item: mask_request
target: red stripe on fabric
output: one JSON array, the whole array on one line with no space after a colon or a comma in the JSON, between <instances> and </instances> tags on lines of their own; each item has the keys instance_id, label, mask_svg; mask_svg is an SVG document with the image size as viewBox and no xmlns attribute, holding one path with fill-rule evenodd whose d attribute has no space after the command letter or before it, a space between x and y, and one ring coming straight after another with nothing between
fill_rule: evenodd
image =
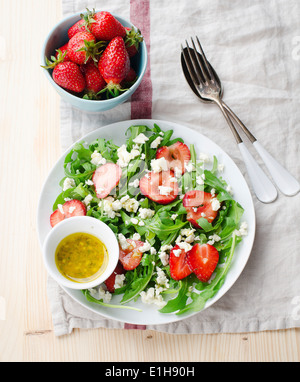
<instances>
[{"instance_id":1,"label":"red stripe on fabric","mask_svg":"<svg viewBox=\"0 0 300 382\"><path fill-rule=\"evenodd\" d=\"M150 0L130 0L130 20L135 26L141 30L145 42L147 47L148 57L148 63L146 71L142 81L140 85L131 98L131 119L138 119L140 118L151 119L152 115L152 87L150 65Z\"/></svg>"},{"instance_id":2,"label":"red stripe on fabric","mask_svg":"<svg viewBox=\"0 0 300 382\"><path fill-rule=\"evenodd\" d=\"M146 326L144 325L139 325L129 324L125 323L124 325L124 329L134 329L145 330L146 328Z\"/></svg>"}]
</instances>

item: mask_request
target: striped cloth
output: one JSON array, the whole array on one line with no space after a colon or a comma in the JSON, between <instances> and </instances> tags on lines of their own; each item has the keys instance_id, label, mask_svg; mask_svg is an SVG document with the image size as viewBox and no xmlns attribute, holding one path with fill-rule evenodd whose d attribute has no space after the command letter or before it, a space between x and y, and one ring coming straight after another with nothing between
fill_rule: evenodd
<instances>
[{"instance_id":1,"label":"striped cloth","mask_svg":"<svg viewBox=\"0 0 300 382\"><path fill-rule=\"evenodd\" d=\"M180 44L190 36L199 36L209 57L223 82L225 89L225 99L268 150L296 176L300 177L297 153L299 144L300 96L300 81L299 70L300 50L299 25L300 3L296 0L262 0L229 1L207 0L182 1L178 0L115 0L110 2L102 0L62 0L63 17L88 9L106 10L128 19L142 30L148 48L149 64L143 81L131 100L110 111L98 114L88 114L75 110L68 104L61 102L61 142L63 151L84 135L102 126L119 121L140 118L153 118L178 122L204 134L216 142L229 153L248 180L246 172L238 150L222 116L216 108L200 104L186 85L180 66ZM300 326L300 264L299 257L300 195L290 198L280 195L275 204L263 205L254 198L257 217L257 235L250 259L242 275L230 290L214 305L193 317L167 325L151 325L146 328L171 333L227 333L282 329ZM55 334L59 336L71 332L73 328L105 328L146 329L145 326L130 325L104 318L90 311L73 301L50 277L47 288L52 314Z\"/></svg>"}]
</instances>

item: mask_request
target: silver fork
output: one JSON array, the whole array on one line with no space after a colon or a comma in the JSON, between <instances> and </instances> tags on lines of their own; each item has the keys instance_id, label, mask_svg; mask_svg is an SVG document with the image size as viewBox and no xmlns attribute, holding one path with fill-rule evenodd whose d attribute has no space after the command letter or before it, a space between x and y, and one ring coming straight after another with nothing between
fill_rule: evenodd
<instances>
[{"instance_id":1,"label":"silver fork","mask_svg":"<svg viewBox=\"0 0 300 382\"><path fill-rule=\"evenodd\" d=\"M186 78L192 89L199 97L204 102L213 102L217 104L221 110L235 138L245 163L253 189L258 199L265 203L273 202L277 196L277 190L250 153L233 124L229 116L239 125L261 156L278 187L283 193L290 196L295 194L300 190L300 185L298 181L269 154L242 122L224 102L222 98L223 91L220 79L215 71L206 58L198 37L196 38L200 53L197 50L193 39L190 39L194 48L190 48L187 40L185 50L181 45L182 51L182 58L187 70L183 67Z\"/></svg>"}]
</instances>

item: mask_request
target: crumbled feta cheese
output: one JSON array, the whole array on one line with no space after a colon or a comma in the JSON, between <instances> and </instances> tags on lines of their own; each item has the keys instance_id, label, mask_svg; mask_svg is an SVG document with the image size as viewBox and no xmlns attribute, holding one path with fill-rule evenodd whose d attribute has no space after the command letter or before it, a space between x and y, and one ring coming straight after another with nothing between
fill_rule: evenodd
<instances>
[{"instance_id":1,"label":"crumbled feta cheese","mask_svg":"<svg viewBox=\"0 0 300 382\"><path fill-rule=\"evenodd\" d=\"M112 203L112 207L113 211L118 211L122 209L122 203L118 200L114 200Z\"/></svg>"},{"instance_id":2,"label":"crumbled feta cheese","mask_svg":"<svg viewBox=\"0 0 300 382\"><path fill-rule=\"evenodd\" d=\"M139 202L135 199L133 198L129 198L129 196L127 195L123 197L122 197L120 201L123 207L124 208L125 208L127 212L137 212L139 206Z\"/></svg>"},{"instance_id":3,"label":"crumbled feta cheese","mask_svg":"<svg viewBox=\"0 0 300 382\"><path fill-rule=\"evenodd\" d=\"M118 233L118 238L120 245L123 250L126 250L129 246L130 245L128 241L126 239L124 235L120 233L119 235Z\"/></svg>"},{"instance_id":4,"label":"crumbled feta cheese","mask_svg":"<svg viewBox=\"0 0 300 382\"><path fill-rule=\"evenodd\" d=\"M166 275L164 271L161 268L157 267L156 268L157 274L156 283L161 286L164 286L167 290L169 287L169 280Z\"/></svg>"},{"instance_id":5,"label":"crumbled feta cheese","mask_svg":"<svg viewBox=\"0 0 300 382\"><path fill-rule=\"evenodd\" d=\"M211 192L211 194L214 198L216 190L213 188L212 188L210 194Z\"/></svg>"},{"instance_id":6,"label":"crumbled feta cheese","mask_svg":"<svg viewBox=\"0 0 300 382\"><path fill-rule=\"evenodd\" d=\"M201 214L201 217L206 217L206 215L203 211Z\"/></svg>"},{"instance_id":7,"label":"crumbled feta cheese","mask_svg":"<svg viewBox=\"0 0 300 382\"><path fill-rule=\"evenodd\" d=\"M116 289L121 288L124 284L125 276L124 274L118 274L115 276L115 280L114 289Z\"/></svg>"},{"instance_id":8,"label":"crumbled feta cheese","mask_svg":"<svg viewBox=\"0 0 300 382\"><path fill-rule=\"evenodd\" d=\"M64 213L63 206L61 204L57 204L59 205L57 206L59 211L62 212L60 213L64 215Z\"/></svg>"},{"instance_id":9,"label":"crumbled feta cheese","mask_svg":"<svg viewBox=\"0 0 300 382\"><path fill-rule=\"evenodd\" d=\"M144 245L140 247L139 250L144 253L145 252L149 251L151 250L151 246L149 242L147 241L143 244Z\"/></svg>"},{"instance_id":10,"label":"crumbled feta cheese","mask_svg":"<svg viewBox=\"0 0 300 382\"><path fill-rule=\"evenodd\" d=\"M179 242L178 245L179 247L187 252L191 250L192 248L192 247L189 243L185 242Z\"/></svg>"},{"instance_id":11,"label":"crumbled feta cheese","mask_svg":"<svg viewBox=\"0 0 300 382\"><path fill-rule=\"evenodd\" d=\"M94 185L93 181L90 179L86 180L85 183L87 185L92 185L90 186Z\"/></svg>"},{"instance_id":12,"label":"crumbled feta cheese","mask_svg":"<svg viewBox=\"0 0 300 382\"><path fill-rule=\"evenodd\" d=\"M96 166L104 165L106 163L106 159L102 157L102 156L99 152L95 150L93 154L91 156L91 163L95 165Z\"/></svg>"},{"instance_id":13,"label":"crumbled feta cheese","mask_svg":"<svg viewBox=\"0 0 300 382\"><path fill-rule=\"evenodd\" d=\"M130 219L131 221L134 225L138 224L139 221L137 220L139 219L133 218Z\"/></svg>"},{"instance_id":14,"label":"crumbled feta cheese","mask_svg":"<svg viewBox=\"0 0 300 382\"><path fill-rule=\"evenodd\" d=\"M220 209L221 205L218 199L217 198L213 198L212 200L211 198L211 206L213 211L218 211Z\"/></svg>"},{"instance_id":15,"label":"crumbled feta cheese","mask_svg":"<svg viewBox=\"0 0 300 382\"><path fill-rule=\"evenodd\" d=\"M192 172L194 169L193 163L191 162L187 163L185 163L184 166L187 172Z\"/></svg>"},{"instance_id":16,"label":"crumbled feta cheese","mask_svg":"<svg viewBox=\"0 0 300 382\"><path fill-rule=\"evenodd\" d=\"M67 191L65 190L76 187L76 185L74 179L70 178L66 178L64 181L63 186L63 191Z\"/></svg>"},{"instance_id":17,"label":"crumbled feta cheese","mask_svg":"<svg viewBox=\"0 0 300 382\"><path fill-rule=\"evenodd\" d=\"M129 162L140 154L139 150L133 149L132 149L130 153L128 152L125 144L123 145L117 150L118 158L119 158L117 162L117 163L121 168L126 167L128 166Z\"/></svg>"},{"instance_id":18,"label":"crumbled feta cheese","mask_svg":"<svg viewBox=\"0 0 300 382\"><path fill-rule=\"evenodd\" d=\"M155 255L157 252L155 248L153 247L151 247L150 252L151 255Z\"/></svg>"},{"instance_id":19,"label":"crumbled feta cheese","mask_svg":"<svg viewBox=\"0 0 300 382\"><path fill-rule=\"evenodd\" d=\"M240 227L239 230L235 230L234 233L237 236L247 236L248 232L248 224L246 222L242 222Z\"/></svg>"},{"instance_id":20,"label":"crumbled feta cheese","mask_svg":"<svg viewBox=\"0 0 300 382\"><path fill-rule=\"evenodd\" d=\"M109 303L112 297L111 292L110 294L107 290L106 292L102 286L101 286L97 288L93 288L89 289L89 291L92 297L98 300L103 300L104 303Z\"/></svg>"},{"instance_id":21,"label":"crumbled feta cheese","mask_svg":"<svg viewBox=\"0 0 300 382\"><path fill-rule=\"evenodd\" d=\"M144 226L146 224L142 221L141 221L137 224L140 226Z\"/></svg>"},{"instance_id":22,"label":"crumbled feta cheese","mask_svg":"<svg viewBox=\"0 0 300 382\"><path fill-rule=\"evenodd\" d=\"M135 179L134 181L129 183L130 188L131 187L138 188L139 186L139 179Z\"/></svg>"},{"instance_id":23,"label":"crumbled feta cheese","mask_svg":"<svg viewBox=\"0 0 300 382\"><path fill-rule=\"evenodd\" d=\"M101 209L103 205L103 210L107 215L109 217L113 219L115 217L115 213L113 209L112 205L114 201L114 198L110 196L100 201L98 205Z\"/></svg>"},{"instance_id":24,"label":"crumbled feta cheese","mask_svg":"<svg viewBox=\"0 0 300 382\"><path fill-rule=\"evenodd\" d=\"M143 303L148 304L153 304L158 305L161 309L164 305L165 307L166 302L165 302L160 294L156 294L155 292L155 288L153 286L146 291L147 292L143 291L140 294Z\"/></svg>"},{"instance_id":25,"label":"crumbled feta cheese","mask_svg":"<svg viewBox=\"0 0 300 382\"><path fill-rule=\"evenodd\" d=\"M151 168L153 172L157 173L163 171L167 171L168 169L168 163L164 157L157 159L152 159L151 162Z\"/></svg>"},{"instance_id":26,"label":"crumbled feta cheese","mask_svg":"<svg viewBox=\"0 0 300 382\"><path fill-rule=\"evenodd\" d=\"M134 140L133 138L133 142L137 144L143 144L150 139L147 137L142 133L140 133Z\"/></svg>"},{"instance_id":27,"label":"crumbled feta cheese","mask_svg":"<svg viewBox=\"0 0 300 382\"><path fill-rule=\"evenodd\" d=\"M143 219L145 219L153 217L155 213L155 211L147 208L140 208L139 211L139 216Z\"/></svg>"},{"instance_id":28,"label":"crumbled feta cheese","mask_svg":"<svg viewBox=\"0 0 300 382\"><path fill-rule=\"evenodd\" d=\"M136 233L135 233L132 238L133 240L138 241L142 238L141 237L140 234Z\"/></svg>"},{"instance_id":29,"label":"crumbled feta cheese","mask_svg":"<svg viewBox=\"0 0 300 382\"><path fill-rule=\"evenodd\" d=\"M158 137L151 143L150 147L154 149L158 147L163 139L162 137Z\"/></svg>"},{"instance_id":30,"label":"crumbled feta cheese","mask_svg":"<svg viewBox=\"0 0 300 382\"><path fill-rule=\"evenodd\" d=\"M192 243L195 239L195 233L194 235L195 229L190 229L186 228L188 229L183 229L180 231L180 235L183 236L187 237L186 238L184 241L187 243Z\"/></svg>"},{"instance_id":31,"label":"crumbled feta cheese","mask_svg":"<svg viewBox=\"0 0 300 382\"><path fill-rule=\"evenodd\" d=\"M140 158L142 159L140 160L144 160L146 156L144 155L146 154L142 153Z\"/></svg>"},{"instance_id":32,"label":"crumbled feta cheese","mask_svg":"<svg viewBox=\"0 0 300 382\"><path fill-rule=\"evenodd\" d=\"M176 219L178 216L178 214L173 214L172 216L171 214L171 219L173 220L177 220Z\"/></svg>"},{"instance_id":33,"label":"crumbled feta cheese","mask_svg":"<svg viewBox=\"0 0 300 382\"><path fill-rule=\"evenodd\" d=\"M165 266L169 264L169 256L167 252L162 251L161 253L160 251L158 255L163 265L164 266Z\"/></svg>"},{"instance_id":34,"label":"crumbled feta cheese","mask_svg":"<svg viewBox=\"0 0 300 382\"><path fill-rule=\"evenodd\" d=\"M76 209L76 207L75 206L71 206L70 208L69 206L69 213L72 214Z\"/></svg>"},{"instance_id":35,"label":"crumbled feta cheese","mask_svg":"<svg viewBox=\"0 0 300 382\"><path fill-rule=\"evenodd\" d=\"M210 235L209 238L210 239L207 243L207 244L214 245L215 242L218 242L222 239L216 234L212 234L214 235Z\"/></svg>"},{"instance_id":36,"label":"crumbled feta cheese","mask_svg":"<svg viewBox=\"0 0 300 382\"><path fill-rule=\"evenodd\" d=\"M161 195L163 195L168 196L173 190L173 188L172 187L164 186L158 186L160 194Z\"/></svg>"},{"instance_id":37,"label":"crumbled feta cheese","mask_svg":"<svg viewBox=\"0 0 300 382\"><path fill-rule=\"evenodd\" d=\"M173 254L177 257L179 257L182 251L181 249L175 249L177 250L173 250Z\"/></svg>"}]
</instances>

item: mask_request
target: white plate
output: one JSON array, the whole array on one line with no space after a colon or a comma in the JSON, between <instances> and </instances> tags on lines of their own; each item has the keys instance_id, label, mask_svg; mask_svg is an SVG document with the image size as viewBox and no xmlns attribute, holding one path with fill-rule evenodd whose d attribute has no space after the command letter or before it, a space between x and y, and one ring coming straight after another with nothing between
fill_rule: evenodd
<instances>
[{"instance_id":1,"label":"white plate","mask_svg":"<svg viewBox=\"0 0 300 382\"><path fill-rule=\"evenodd\" d=\"M231 158L215 143L203 135L189 128L175 123L158 120L144 120L132 120L115 123L96 130L81 138L78 142L85 140L89 143L98 138L112 139L118 145L124 144L125 138L125 131L132 125L147 125L152 128L155 122L163 130L167 130L172 129L174 132L173 137L181 137L188 145L194 143L197 154L203 152L217 157L220 163L225 165L223 176L227 183L231 185L234 191L235 200L239 202L245 210L242 220L248 223L248 234L236 248L234 258L229 272L223 285L216 295L206 303L205 309L213 304L225 294L239 277L247 262L251 252L255 235L255 212L252 197L247 184L241 172ZM141 301L133 302L126 304L142 309L142 312L123 309L107 308L87 301L81 291L66 288L62 287L72 298L90 310L105 317L128 323L140 325L150 325L165 324L181 320L195 314L195 313L177 316L175 313L167 314L159 313L156 305L145 305ZM38 207L37 222L37 228L40 244L42 246L46 236L51 229L49 219L54 201L61 191L59 184L60 180L65 176L63 168L64 159L67 153L71 150L72 146L63 154L50 172L46 180L41 193ZM112 303L118 303L122 296L113 296Z\"/></svg>"}]
</instances>

